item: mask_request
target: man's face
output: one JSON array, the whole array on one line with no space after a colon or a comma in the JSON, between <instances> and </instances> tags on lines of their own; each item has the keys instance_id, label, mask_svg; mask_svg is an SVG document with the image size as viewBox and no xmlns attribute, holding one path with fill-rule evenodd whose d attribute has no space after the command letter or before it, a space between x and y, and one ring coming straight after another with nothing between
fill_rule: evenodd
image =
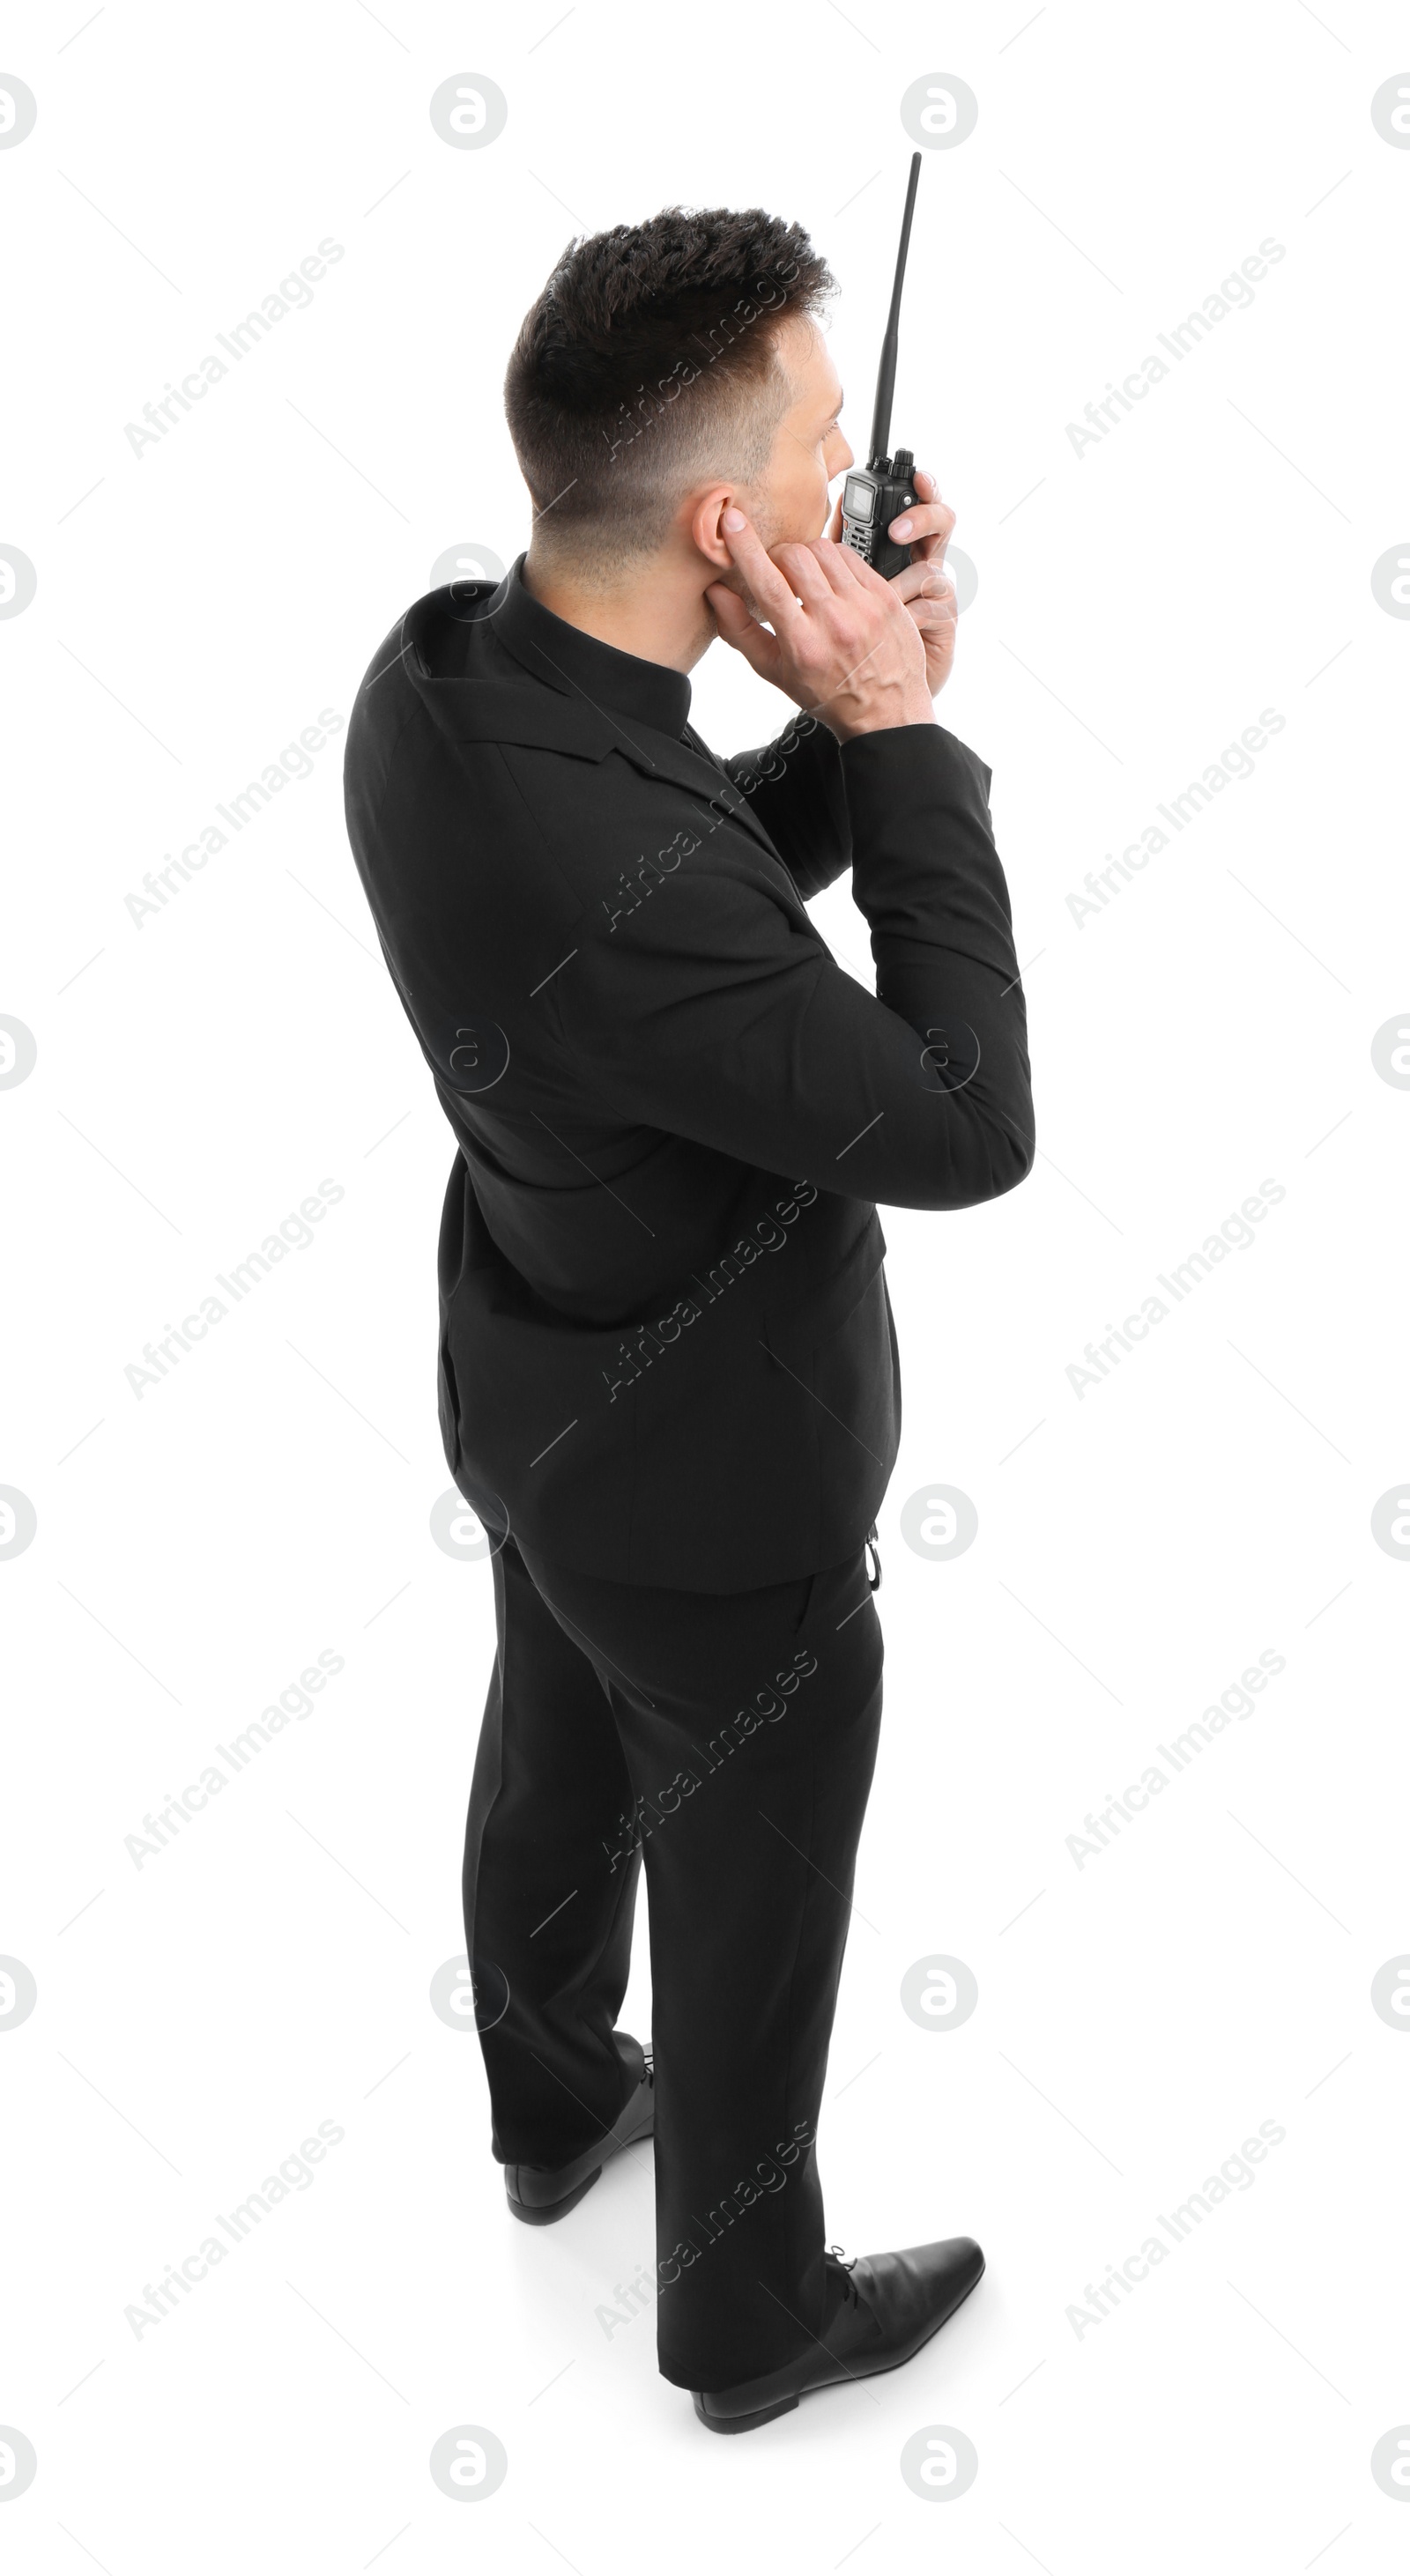
<instances>
[{"instance_id":1,"label":"man's face","mask_svg":"<svg viewBox=\"0 0 1410 2576\"><path fill-rule=\"evenodd\" d=\"M766 470L741 501L766 547L792 541L810 542L825 532L829 515L828 487L855 459L837 421L844 395L824 337L806 316L790 316L780 327L774 346L794 386L796 396L780 421Z\"/></svg>"}]
</instances>

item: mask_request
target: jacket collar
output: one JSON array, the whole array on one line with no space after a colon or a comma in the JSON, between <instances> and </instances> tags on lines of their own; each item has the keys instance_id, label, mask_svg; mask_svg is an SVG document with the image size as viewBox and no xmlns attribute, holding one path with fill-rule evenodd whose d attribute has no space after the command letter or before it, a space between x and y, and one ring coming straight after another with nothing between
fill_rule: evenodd
<instances>
[{"instance_id":1,"label":"jacket collar","mask_svg":"<svg viewBox=\"0 0 1410 2576\"><path fill-rule=\"evenodd\" d=\"M408 648L418 690L452 738L498 741L565 751L598 762L615 750L643 774L661 777L715 801L771 858L793 886L770 836L742 792L692 732L694 747L683 739L692 694L687 675L619 651L561 620L523 588L521 553L497 586L483 580L460 582L419 602L403 621L403 659ZM488 626L526 678L436 677L419 651L422 614L433 605L480 628Z\"/></svg>"},{"instance_id":2,"label":"jacket collar","mask_svg":"<svg viewBox=\"0 0 1410 2576\"><path fill-rule=\"evenodd\" d=\"M497 636L525 670L561 692L583 696L608 719L644 725L679 740L689 715L692 691L689 677L673 668L626 653L558 617L532 595L523 582L524 553L514 561L489 606Z\"/></svg>"}]
</instances>

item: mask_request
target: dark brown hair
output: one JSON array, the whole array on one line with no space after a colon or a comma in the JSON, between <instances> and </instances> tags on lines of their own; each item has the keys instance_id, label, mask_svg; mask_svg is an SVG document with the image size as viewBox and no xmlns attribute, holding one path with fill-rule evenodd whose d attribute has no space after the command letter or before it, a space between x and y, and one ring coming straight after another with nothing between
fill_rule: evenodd
<instances>
[{"instance_id":1,"label":"dark brown hair","mask_svg":"<svg viewBox=\"0 0 1410 2576\"><path fill-rule=\"evenodd\" d=\"M816 314L837 283L805 231L759 209L688 211L671 206L640 225L624 225L569 243L521 327L506 372L504 399L510 435L535 508L534 551L590 564L654 551L664 542L673 513L692 484L719 474L748 484L764 469L779 420L796 396L775 344L785 316Z\"/></svg>"}]
</instances>

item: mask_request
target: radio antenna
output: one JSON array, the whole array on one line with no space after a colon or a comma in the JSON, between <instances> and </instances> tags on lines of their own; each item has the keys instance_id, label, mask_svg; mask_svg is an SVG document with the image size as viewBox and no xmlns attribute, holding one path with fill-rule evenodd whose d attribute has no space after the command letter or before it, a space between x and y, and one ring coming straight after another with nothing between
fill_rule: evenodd
<instances>
[{"instance_id":1,"label":"radio antenna","mask_svg":"<svg viewBox=\"0 0 1410 2576\"><path fill-rule=\"evenodd\" d=\"M881 468L888 457L891 413L898 344L898 323L911 226L921 159L919 150L912 157L893 290L878 374L869 461L870 470Z\"/></svg>"}]
</instances>

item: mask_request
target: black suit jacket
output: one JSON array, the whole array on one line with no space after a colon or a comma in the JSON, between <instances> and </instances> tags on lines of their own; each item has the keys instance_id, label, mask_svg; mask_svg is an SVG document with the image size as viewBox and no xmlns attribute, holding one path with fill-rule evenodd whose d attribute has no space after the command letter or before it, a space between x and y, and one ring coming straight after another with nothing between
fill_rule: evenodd
<instances>
[{"instance_id":1,"label":"black suit jacket","mask_svg":"<svg viewBox=\"0 0 1410 2576\"><path fill-rule=\"evenodd\" d=\"M441 1424L451 1475L484 1518L570 1566L609 1579L717 1592L787 1581L860 1548L882 1499L900 1438L900 1381L876 1201L943 1212L1003 1193L1031 1168L1033 1131L1023 1001L982 762L938 724L886 730L845 743L801 713L769 747L721 763L689 725L690 680L593 639L553 615L523 587L521 555L502 582L460 582L417 601L377 651L351 714L344 771L349 836L386 959L458 1143L439 1244ZM876 996L836 964L804 906L850 864L877 966Z\"/></svg>"}]
</instances>

